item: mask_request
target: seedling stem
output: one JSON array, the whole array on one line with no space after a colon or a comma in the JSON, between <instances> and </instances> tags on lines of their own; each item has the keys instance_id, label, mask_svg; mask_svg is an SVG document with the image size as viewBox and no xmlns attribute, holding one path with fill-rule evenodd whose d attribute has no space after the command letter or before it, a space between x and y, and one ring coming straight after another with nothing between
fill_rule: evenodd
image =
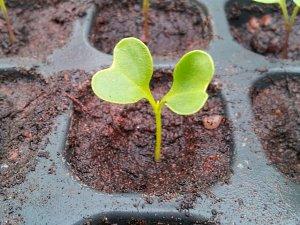
<instances>
[{"instance_id":1,"label":"seedling stem","mask_svg":"<svg viewBox=\"0 0 300 225\"><path fill-rule=\"evenodd\" d=\"M300 7L296 6L295 7L292 13L291 20L291 25L293 26L295 24L296 18L299 12Z\"/></svg>"},{"instance_id":2,"label":"seedling stem","mask_svg":"<svg viewBox=\"0 0 300 225\"><path fill-rule=\"evenodd\" d=\"M287 8L286 0L281 0L279 4L282 11L285 23L285 36L283 52L283 58L286 59L288 58L289 40L290 34L292 30L292 27L290 19Z\"/></svg>"},{"instance_id":3,"label":"seedling stem","mask_svg":"<svg viewBox=\"0 0 300 225\"><path fill-rule=\"evenodd\" d=\"M149 39L149 12L150 4L149 0L143 0L143 10L142 8L143 16L143 31L142 40L143 42L148 43Z\"/></svg>"},{"instance_id":4,"label":"seedling stem","mask_svg":"<svg viewBox=\"0 0 300 225\"><path fill-rule=\"evenodd\" d=\"M162 114L162 110L164 103L159 101L157 101L156 106L154 106L153 110L155 114L156 128L156 140L155 151L154 155L156 163L157 162L159 162L161 158L161 149L162 131L162 118L161 120Z\"/></svg>"},{"instance_id":5,"label":"seedling stem","mask_svg":"<svg viewBox=\"0 0 300 225\"><path fill-rule=\"evenodd\" d=\"M153 71L153 60L150 52L147 46L141 41L135 38L125 38L118 43L114 49L114 59L111 67L97 72L92 79L92 88L95 94L100 98L109 102L121 104L130 104L135 103L142 99L146 99L152 107L155 116L156 132L156 140L154 152L154 158L157 163L161 160L162 128L162 110L165 105L176 114L183 115L190 115L199 111L204 105L208 98L207 88L214 74L214 64L210 55L205 52L198 50L191 51L183 56L176 65L173 74L173 82L171 88L167 94L159 100L155 100L152 94L149 86Z\"/></svg>"},{"instance_id":6,"label":"seedling stem","mask_svg":"<svg viewBox=\"0 0 300 225\"><path fill-rule=\"evenodd\" d=\"M293 1L295 4L295 6L291 15L291 17L289 14L287 5L286 0L253 0L253 1L266 4L272 4L277 3L281 9L283 16L285 24L285 36L283 50L282 54L284 59L287 59L288 57L289 41L291 31L292 32L298 12L299 12L300 2L300 0L293 0Z\"/></svg>"},{"instance_id":7,"label":"seedling stem","mask_svg":"<svg viewBox=\"0 0 300 225\"><path fill-rule=\"evenodd\" d=\"M4 0L0 0L0 8L3 14L4 18L6 22L7 29L8 31L10 44L13 44L16 40L16 38L13 31L9 16L8 15L7 9L5 3L5 1Z\"/></svg>"}]
</instances>

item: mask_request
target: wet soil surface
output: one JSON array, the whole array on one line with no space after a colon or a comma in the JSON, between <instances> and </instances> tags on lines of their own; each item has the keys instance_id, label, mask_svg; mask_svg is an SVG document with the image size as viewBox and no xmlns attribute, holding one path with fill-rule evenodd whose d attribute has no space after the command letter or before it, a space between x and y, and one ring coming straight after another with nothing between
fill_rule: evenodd
<instances>
[{"instance_id":1,"label":"wet soil surface","mask_svg":"<svg viewBox=\"0 0 300 225\"><path fill-rule=\"evenodd\" d=\"M9 14L16 38L16 42L12 44L9 41L7 29L5 21L1 16L0 19L0 57L14 56L29 57L43 60L56 49L63 47L67 42L72 31L73 27L73 23L76 18L81 17L85 15L85 10L88 6L88 0L83 0L77 1L73 0L69 1L43 1L37 0L35 1L25 1L20 4L20 1L8 1Z\"/></svg>"},{"instance_id":2,"label":"wet soil surface","mask_svg":"<svg viewBox=\"0 0 300 225\"><path fill-rule=\"evenodd\" d=\"M166 0L162 1L158 0L153 0L151 4L149 19L150 38L148 45L152 53L157 56L179 57L186 52L193 49L203 49L207 47L212 37L212 32L210 20L199 6L193 4L188 1L178 0L180 1ZM106 53L111 54L114 47L118 41L125 37L133 36L138 38L142 38L142 29L143 19L141 11L141 3L135 0L123 1L118 0L110 1L105 0L101 1L98 0L98 13L95 19L90 38L91 41L96 48Z\"/></svg>"},{"instance_id":3,"label":"wet soil surface","mask_svg":"<svg viewBox=\"0 0 300 225\"><path fill-rule=\"evenodd\" d=\"M293 180L300 182L300 100L300 76L296 77L288 76L290 77L274 81L268 80L266 81L272 84L268 87L262 88L256 88L253 92L253 107L255 115L255 130L262 142L262 144L271 163L275 165L281 172Z\"/></svg>"},{"instance_id":4,"label":"wet soil surface","mask_svg":"<svg viewBox=\"0 0 300 225\"><path fill-rule=\"evenodd\" d=\"M242 6L236 3L228 5L227 12L227 16L229 20L231 32L235 40L248 49L271 58L277 58L282 59L285 36L286 35L283 18L281 13L278 9L278 7L272 7L262 4L258 5L254 4ZM289 41L288 58L294 60L300 60L300 20L298 16L292 32L290 35Z\"/></svg>"},{"instance_id":5,"label":"wet soil surface","mask_svg":"<svg viewBox=\"0 0 300 225\"><path fill-rule=\"evenodd\" d=\"M58 104L55 100L55 95L50 94L56 91L55 88L50 89L48 84L36 74L23 71L25 72L13 72L5 77L0 73L0 151L0 188L11 187L24 181L27 172L35 169L36 160L37 156L43 157L47 157L48 152L41 152L47 141L44 137L51 131L53 120L58 113L59 109Z\"/></svg>"},{"instance_id":6,"label":"wet soil surface","mask_svg":"<svg viewBox=\"0 0 300 225\"><path fill-rule=\"evenodd\" d=\"M153 157L155 138L155 129L154 116L148 103L144 101L129 105L119 105L100 101L92 92L88 84L86 88L82 88L77 99L81 102L81 106L75 104L75 109L69 133L66 155L72 169L77 177L87 185L104 192L113 193L137 192L169 198L188 193L195 197L201 191L217 182L227 182L231 173L232 140L230 126L225 116L224 105L219 93L210 93L211 97L202 111L192 116L180 116L173 113L166 108L163 111L163 134L162 153L163 157L161 163L155 163ZM154 94L157 99L169 90L171 83L171 71L157 71L151 85ZM202 121L212 115L219 115L223 117L218 127L214 129L205 129ZM181 207L190 207L188 199Z\"/></svg>"}]
</instances>

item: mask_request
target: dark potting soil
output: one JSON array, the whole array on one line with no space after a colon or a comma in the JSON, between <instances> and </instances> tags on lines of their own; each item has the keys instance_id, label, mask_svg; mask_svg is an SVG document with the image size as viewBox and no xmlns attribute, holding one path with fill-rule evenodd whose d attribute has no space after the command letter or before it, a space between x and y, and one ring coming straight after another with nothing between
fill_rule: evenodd
<instances>
[{"instance_id":1,"label":"dark potting soil","mask_svg":"<svg viewBox=\"0 0 300 225\"><path fill-rule=\"evenodd\" d=\"M148 45L152 53L157 56L179 57L187 51L195 49L203 49L207 47L212 37L212 32L210 20L199 6L191 1L155 0L151 2L149 22L150 39ZM141 2L135 0L123 1L118 0L110 1L106 0L102 1L98 1L98 13L95 19L90 38L91 41L96 48L106 53L111 54L113 49L117 42L126 37L133 36L138 38L142 38L142 28L143 20L141 10Z\"/></svg>"},{"instance_id":2,"label":"dark potting soil","mask_svg":"<svg viewBox=\"0 0 300 225\"><path fill-rule=\"evenodd\" d=\"M8 8L10 17L16 37L17 41L12 44L9 41L7 29L5 21L1 16L0 21L0 57L15 56L28 57L40 59L44 59L56 49L63 47L67 42L73 28L73 21L77 18L84 15L85 10L88 4L82 4L90 1L84 0L77 1L73 0L65 2L63 1L44 1L36 0L34 1L25 1L20 4L20 1L8 1Z\"/></svg>"},{"instance_id":3,"label":"dark potting soil","mask_svg":"<svg viewBox=\"0 0 300 225\"><path fill-rule=\"evenodd\" d=\"M165 107L163 111L163 130L162 159L161 163L155 163L153 157L155 138L155 126L153 113L148 103L144 101L129 105L121 105L108 103L100 100L91 92L91 88L87 86L86 88L82 88L77 97L82 105L75 104L75 109L72 119L66 151L66 157L76 177L87 185L104 192L115 193L135 192L171 198L183 194L191 194L194 198L201 191L218 182L227 182L231 173L232 140L230 127L225 115L224 105L219 93L210 93L210 99L201 112L191 116L179 116L169 110ZM154 95L157 99L169 90L171 83L171 71L157 71L151 84ZM218 128L209 130L204 128L201 120L211 115L220 115L224 117ZM190 201L183 202L182 208L189 208Z\"/></svg>"},{"instance_id":4,"label":"dark potting soil","mask_svg":"<svg viewBox=\"0 0 300 225\"><path fill-rule=\"evenodd\" d=\"M178 219L172 218L172 220L166 220L168 219L162 220L154 220L133 219L135 218L129 219L117 219L119 218L113 219L104 218L96 222L91 220L89 220L85 221L82 225L125 225L123 224L130 225L219 225L219 223L211 222L206 222L194 220L189 219L191 220Z\"/></svg>"},{"instance_id":5,"label":"dark potting soil","mask_svg":"<svg viewBox=\"0 0 300 225\"><path fill-rule=\"evenodd\" d=\"M300 78L299 77L288 77L284 79L275 81L269 86L262 89L258 88L253 91L253 105L255 116L255 130L262 142L262 144L271 163L275 165L281 172L293 180L299 182L300 180L300 99Z\"/></svg>"},{"instance_id":6,"label":"dark potting soil","mask_svg":"<svg viewBox=\"0 0 300 225\"><path fill-rule=\"evenodd\" d=\"M56 90L54 88L50 89L45 81L33 73L25 72L12 72L11 74L4 76L0 74L0 159L0 188L9 187L21 183L25 178L27 172L35 169L37 154L41 157L47 156L47 153L43 154L40 151L47 142L44 138L52 128L53 119L58 113L58 104L51 92Z\"/></svg>"},{"instance_id":7,"label":"dark potting soil","mask_svg":"<svg viewBox=\"0 0 300 225\"><path fill-rule=\"evenodd\" d=\"M273 58L278 58L282 59L285 36L286 32L285 31L283 17L277 6L268 6L264 4L256 5L258 4L242 5L235 3L232 4L228 4L227 11L227 16L229 20L231 32L236 41L243 45L246 48L260 54ZM298 16L292 32L290 35L289 41L288 58L294 60L300 60L300 20Z\"/></svg>"}]
</instances>

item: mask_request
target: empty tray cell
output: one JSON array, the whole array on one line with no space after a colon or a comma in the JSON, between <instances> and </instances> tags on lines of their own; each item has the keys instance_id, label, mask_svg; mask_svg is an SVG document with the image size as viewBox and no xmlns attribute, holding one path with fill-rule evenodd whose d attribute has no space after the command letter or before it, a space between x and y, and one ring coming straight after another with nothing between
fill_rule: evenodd
<instances>
[{"instance_id":1,"label":"empty tray cell","mask_svg":"<svg viewBox=\"0 0 300 225\"><path fill-rule=\"evenodd\" d=\"M155 0L150 2L149 31L148 45L152 53L156 56L178 57L189 50L196 49L203 49L207 47L212 37L212 30L210 20L204 7L195 1L185 1L181 0L175 1L159 1ZM98 9L90 35L90 40L97 49L106 53L111 54L116 43L123 38L132 36L143 39L143 26L142 1L132 1L106 0L104 1L98 1Z\"/></svg>"},{"instance_id":2,"label":"empty tray cell","mask_svg":"<svg viewBox=\"0 0 300 225\"><path fill-rule=\"evenodd\" d=\"M111 193L136 192L167 197L173 197L179 194L191 194L195 195L200 191L218 182L227 182L231 173L231 159L233 152L231 132L229 122L226 117L225 106L219 91L215 88L211 88L209 101L201 111L191 116L179 116L165 107L163 111L163 128L162 159L161 163L155 163L153 158L155 139L155 122L151 107L148 102L144 101L128 105L113 104L99 100L92 92L90 86L77 97L83 105L85 110L76 105L71 124L66 151L66 155L71 168L77 177L87 185L101 191ZM159 70L154 73L154 77L151 82L152 92L157 100L170 89L172 77L170 70ZM208 129L204 128L203 121L208 122L213 120L212 124L207 125Z\"/></svg>"},{"instance_id":3,"label":"empty tray cell","mask_svg":"<svg viewBox=\"0 0 300 225\"><path fill-rule=\"evenodd\" d=\"M45 82L36 75L26 72L10 71L8 72L0 71L0 139L0 187L10 187L23 181L27 172L35 168L35 160L39 149L43 143L43 137L50 131L51 119L56 113L56 106L46 94L47 87Z\"/></svg>"},{"instance_id":4,"label":"empty tray cell","mask_svg":"<svg viewBox=\"0 0 300 225\"><path fill-rule=\"evenodd\" d=\"M84 220L77 223L74 225L217 225L220 224L215 222L211 222L208 220L201 219L191 216L187 217L178 213L177 214L161 213L162 212L156 213L125 213L116 212L112 213L108 213L100 215L97 215L92 218L88 219L84 219Z\"/></svg>"},{"instance_id":5,"label":"empty tray cell","mask_svg":"<svg viewBox=\"0 0 300 225\"><path fill-rule=\"evenodd\" d=\"M54 1L46 0L48 1L38 0L22 1L12 0L10 1L6 1L12 26L15 34L16 40L13 44L9 42L8 28L2 24L5 24L1 16L0 21L0 44L1 42L0 51L0 57L14 56L31 57L40 59L44 59L56 49L60 48L66 44L72 31L73 26L72 23L79 15L83 15L84 7L81 1L64 1L60 0Z\"/></svg>"},{"instance_id":6,"label":"empty tray cell","mask_svg":"<svg viewBox=\"0 0 300 225\"><path fill-rule=\"evenodd\" d=\"M254 52L273 58L283 58L284 56L285 37L286 35L283 17L281 12L277 4L264 4L254 3L254 1L246 0L230 0L226 5L226 11L228 20L230 24L230 30L235 40L246 48ZM298 60L300 59L300 20L297 18L289 39L288 56L289 59ZM292 11L293 6L288 9Z\"/></svg>"},{"instance_id":7,"label":"empty tray cell","mask_svg":"<svg viewBox=\"0 0 300 225\"><path fill-rule=\"evenodd\" d=\"M264 149L271 163L275 165L281 172L293 180L300 182L300 113L300 76L296 75L292 76L287 74L288 75L269 75L264 79L257 82L254 87L252 95L253 109L255 117L255 131L260 138Z\"/></svg>"}]
</instances>

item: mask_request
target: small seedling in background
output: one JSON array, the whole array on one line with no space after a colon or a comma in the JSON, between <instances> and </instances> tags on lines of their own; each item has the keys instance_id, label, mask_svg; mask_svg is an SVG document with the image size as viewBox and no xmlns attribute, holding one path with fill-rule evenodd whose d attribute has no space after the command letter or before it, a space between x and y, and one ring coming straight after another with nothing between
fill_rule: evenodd
<instances>
[{"instance_id":1,"label":"small seedling in background","mask_svg":"<svg viewBox=\"0 0 300 225\"><path fill-rule=\"evenodd\" d=\"M142 27L143 33L141 39L143 42L148 43L149 39L149 14L150 4L150 0L143 0L142 15L143 13L143 29Z\"/></svg>"},{"instance_id":2,"label":"small seedling in background","mask_svg":"<svg viewBox=\"0 0 300 225\"><path fill-rule=\"evenodd\" d=\"M9 36L9 40L12 45L16 40L16 38L13 31L12 26L10 22L10 18L9 18L7 9L5 4L5 0L0 0L0 8L6 22L8 32Z\"/></svg>"},{"instance_id":3,"label":"small seedling in background","mask_svg":"<svg viewBox=\"0 0 300 225\"><path fill-rule=\"evenodd\" d=\"M300 6L300 0L293 0L295 4L295 6L291 15L290 17L288 10L286 0L253 0L253 1L266 4L278 4L282 12L285 23L285 27L286 33L284 42L283 53L283 58L286 59L288 58L289 39L290 33L291 33L296 20L296 18L298 14Z\"/></svg>"},{"instance_id":4,"label":"small seedling in background","mask_svg":"<svg viewBox=\"0 0 300 225\"><path fill-rule=\"evenodd\" d=\"M162 110L165 105L174 112L180 115L189 115L198 112L204 105L208 99L207 88L212 79L214 72L214 64L210 55L203 51L195 50L188 53L183 56L176 65L173 74L173 83L171 88L167 94L159 100L155 100L150 90L149 84L153 73L153 60L150 52L146 45L140 40L131 37L123 39L115 46L113 54L114 58L111 67L107 69L101 70L93 76L91 84L93 91L99 98L109 102L121 104L128 104L135 103L142 99L148 100L154 112L156 124L156 142L154 156L156 162L160 161L161 155L162 122L161 120Z\"/></svg>"}]
</instances>

